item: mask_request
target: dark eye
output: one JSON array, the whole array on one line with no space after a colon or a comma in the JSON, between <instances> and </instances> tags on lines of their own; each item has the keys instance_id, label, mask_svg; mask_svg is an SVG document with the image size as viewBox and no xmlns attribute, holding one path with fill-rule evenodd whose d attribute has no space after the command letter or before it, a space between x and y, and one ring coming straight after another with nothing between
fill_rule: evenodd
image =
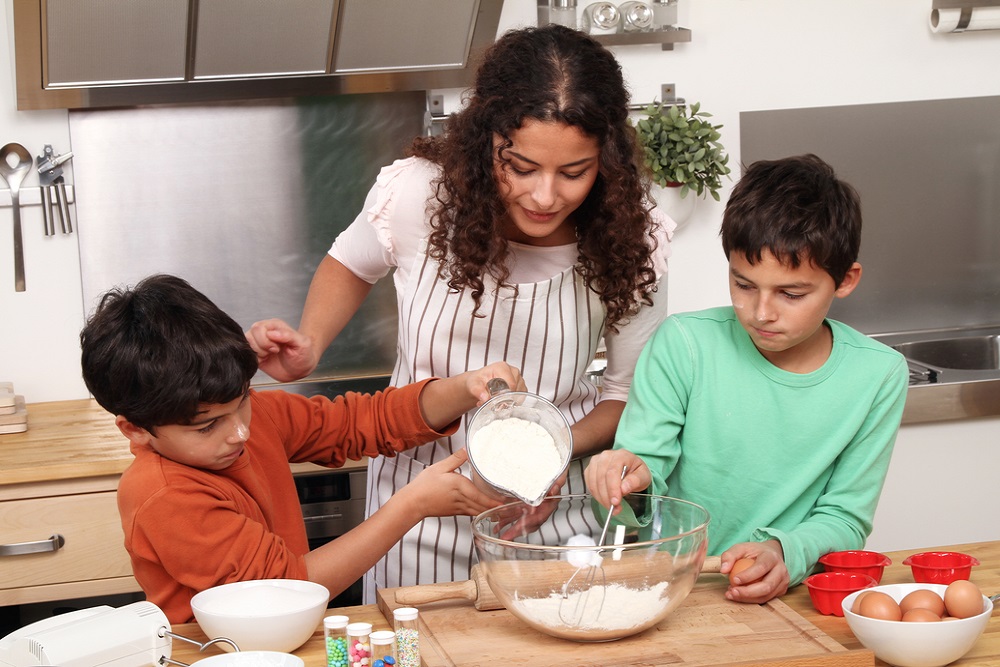
<instances>
[{"instance_id":1,"label":"dark eye","mask_svg":"<svg viewBox=\"0 0 1000 667\"><path fill-rule=\"evenodd\" d=\"M784 292L785 297L790 300L798 300L803 298L807 295L803 294L799 294Z\"/></svg>"},{"instance_id":2,"label":"dark eye","mask_svg":"<svg viewBox=\"0 0 1000 667\"><path fill-rule=\"evenodd\" d=\"M734 281L735 286L739 289L744 291L748 291L752 289L752 287L746 283L742 283L738 281Z\"/></svg>"},{"instance_id":3,"label":"dark eye","mask_svg":"<svg viewBox=\"0 0 1000 667\"><path fill-rule=\"evenodd\" d=\"M215 427L218 421L213 421L203 427L198 429L198 433L205 434L210 433Z\"/></svg>"}]
</instances>

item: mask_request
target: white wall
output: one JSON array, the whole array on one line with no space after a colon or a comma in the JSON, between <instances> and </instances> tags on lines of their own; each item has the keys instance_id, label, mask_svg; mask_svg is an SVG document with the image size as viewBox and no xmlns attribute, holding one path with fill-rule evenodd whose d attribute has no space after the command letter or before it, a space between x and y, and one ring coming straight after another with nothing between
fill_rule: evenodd
<instances>
[{"instance_id":1,"label":"white wall","mask_svg":"<svg viewBox=\"0 0 1000 667\"><path fill-rule=\"evenodd\" d=\"M991 71L1000 59L1000 31L934 36L926 26L931 0L843 0L836 3L813 0L680 0L680 24L693 30L693 41L666 52L657 45L615 47L637 102L657 99L661 83L676 83L678 95L699 102L723 124L723 139L734 166L739 164L739 112L751 110L1000 94L1000 79ZM10 208L0 208L0 379L13 382L30 403L87 396L78 371L78 334L87 308L82 302L76 236L43 237L39 207L29 207L23 214L27 292L13 292ZM723 206L710 199L701 201L687 225L676 235L668 296L674 312L728 303L724 261L716 235ZM47 142L62 152L70 148L66 111L16 111L13 66L12 0L3 0L0 33L8 35L7 47L0 52L0 142L19 141L36 155ZM535 0L506 0L501 19L501 30L535 22ZM458 99L458 91L447 91L446 100ZM24 187L38 186L33 174ZM81 225L101 223L82 219Z\"/></svg>"}]
</instances>

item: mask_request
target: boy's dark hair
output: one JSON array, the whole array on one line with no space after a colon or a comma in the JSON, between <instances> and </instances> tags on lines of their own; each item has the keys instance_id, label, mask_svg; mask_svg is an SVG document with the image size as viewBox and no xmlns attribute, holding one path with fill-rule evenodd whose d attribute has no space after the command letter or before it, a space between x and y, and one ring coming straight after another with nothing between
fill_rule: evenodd
<instances>
[{"instance_id":1,"label":"boy's dark hair","mask_svg":"<svg viewBox=\"0 0 1000 667\"><path fill-rule=\"evenodd\" d=\"M210 300L182 279L168 275L152 275L131 288L114 288L105 293L80 334L83 377L87 387L101 407L151 432L158 426L194 422L200 403L220 404L231 401L247 392L250 381L257 370L257 358L239 325Z\"/></svg>"},{"instance_id":2,"label":"boy's dark hair","mask_svg":"<svg viewBox=\"0 0 1000 667\"><path fill-rule=\"evenodd\" d=\"M727 258L734 252L743 253L751 264L761 261L764 249L793 268L810 261L827 272L838 287L859 255L862 221L860 200L857 192L851 185L837 178L832 167L815 155L807 154L775 160L755 162L747 169L730 196L724 213L721 231L723 248Z\"/></svg>"}]
</instances>

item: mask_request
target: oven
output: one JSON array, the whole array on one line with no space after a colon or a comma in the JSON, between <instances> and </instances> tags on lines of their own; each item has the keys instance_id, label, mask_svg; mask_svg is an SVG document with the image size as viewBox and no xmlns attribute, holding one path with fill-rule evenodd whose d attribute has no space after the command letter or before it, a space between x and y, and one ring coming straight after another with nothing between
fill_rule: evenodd
<instances>
[{"instance_id":1,"label":"oven","mask_svg":"<svg viewBox=\"0 0 1000 667\"><path fill-rule=\"evenodd\" d=\"M327 470L295 474L295 484L301 505L310 551L349 531L364 520L366 481L366 468L346 470ZM338 607L358 605L362 604L362 581L359 579L346 590L331 601L329 607Z\"/></svg>"}]
</instances>

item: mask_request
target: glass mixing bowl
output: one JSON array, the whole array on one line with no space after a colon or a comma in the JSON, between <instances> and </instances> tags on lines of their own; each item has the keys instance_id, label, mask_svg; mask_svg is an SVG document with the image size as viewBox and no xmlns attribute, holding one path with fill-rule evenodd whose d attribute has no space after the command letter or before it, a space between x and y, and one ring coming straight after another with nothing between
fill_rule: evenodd
<instances>
[{"instance_id":1,"label":"glass mixing bowl","mask_svg":"<svg viewBox=\"0 0 1000 667\"><path fill-rule=\"evenodd\" d=\"M549 496L537 508L522 502L510 503L478 515L472 524L480 568L495 595L513 615L545 634L577 641L608 641L634 635L658 624L683 602L696 583L706 556L709 515L706 509L684 500L647 494L629 494L621 514L612 519L605 547L593 546L601 535L606 510L594 507L590 494Z\"/></svg>"}]
</instances>

